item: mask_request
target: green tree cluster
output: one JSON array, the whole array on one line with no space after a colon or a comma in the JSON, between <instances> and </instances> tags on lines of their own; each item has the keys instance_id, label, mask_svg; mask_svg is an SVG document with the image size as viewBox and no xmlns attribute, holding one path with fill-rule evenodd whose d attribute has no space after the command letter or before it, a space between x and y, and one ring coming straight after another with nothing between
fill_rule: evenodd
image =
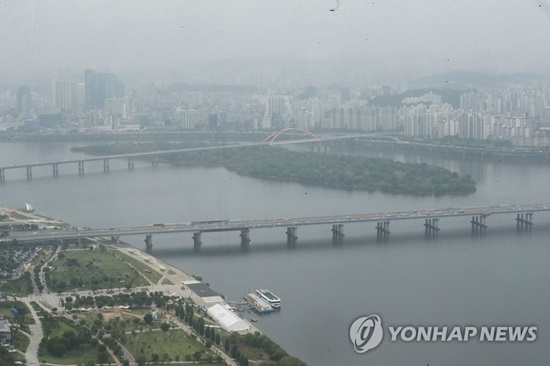
<instances>
[{"instance_id":1,"label":"green tree cluster","mask_svg":"<svg viewBox=\"0 0 550 366\"><path fill-rule=\"evenodd\" d=\"M351 190L362 190L395 194L422 195L467 194L475 192L476 188L475 181L469 176L461 176L444 168L423 164L402 163L386 159L371 158L331 154L322 154L311 152L293 152L286 149L268 146L256 147L188 152L164 156L165 160L177 165L194 166L222 166L241 175L265 179L300 182L304 184ZM84 152L98 155L163 150L182 148L177 144L150 143L143 144L93 145L77 149Z\"/></svg>"}]
</instances>

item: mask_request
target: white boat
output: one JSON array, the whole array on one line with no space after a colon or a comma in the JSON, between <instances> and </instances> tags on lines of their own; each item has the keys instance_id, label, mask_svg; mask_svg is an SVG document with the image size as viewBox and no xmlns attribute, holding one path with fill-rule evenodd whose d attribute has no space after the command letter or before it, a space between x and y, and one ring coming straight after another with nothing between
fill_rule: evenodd
<instances>
[{"instance_id":1,"label":"white boat","mask_svg":"<svg viewBox=\"0 0 550 366\"><path fill-rule=\"evenodd\" d=\"M275 309L279 309L281 306L281 299L272 292L266 289L259 289L255 291L262 299L266 301Z\"/></svg>"},{"instance_id":2,"label":"white boat","mask_svg":"<svg viewBox=\"0 0 550 366\"><path fill-rule=\"evenodd\" d=\"M257 311L261 313L272 312L274 311L274 308L266 301L255 293L247 293L249 294L245 294L245 298L250 304Z\"/></svg>"}]
</instances>

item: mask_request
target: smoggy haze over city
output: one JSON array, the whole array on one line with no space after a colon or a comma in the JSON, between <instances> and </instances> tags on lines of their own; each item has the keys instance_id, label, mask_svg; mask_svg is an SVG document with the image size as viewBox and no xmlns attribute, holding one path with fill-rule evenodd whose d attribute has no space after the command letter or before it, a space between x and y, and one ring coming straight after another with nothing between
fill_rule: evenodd
<instances>
[{"instance_id":1,"label":"smoggy haze over city","mask_svg":"<svg viewBox=\"0 0 550 366\"><path fill-rule=\"evenodd\" d=\"M0 81L11 81L55 74L60 69L70 69L80 74L86 68L117 72L136 72L169 69L204 60L265 59L275 57L313 61L351 59L373 72L417 73L424 74L458 70L493 72L549 72L550 49L547 45L550 32L550 0L428 0L414 1L392 0L375 1L343 0L283 0L193 1L171 0L162 2L137 0L111 1L26 1L8 0L0 2L0 34L2 45L0 49Z\"/></svg>"}]
</instances>

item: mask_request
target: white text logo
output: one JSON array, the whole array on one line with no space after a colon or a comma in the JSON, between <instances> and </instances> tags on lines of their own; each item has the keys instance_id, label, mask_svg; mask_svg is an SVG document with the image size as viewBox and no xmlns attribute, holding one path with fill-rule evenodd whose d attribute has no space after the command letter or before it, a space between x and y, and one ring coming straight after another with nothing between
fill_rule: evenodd
<instances>
[{"instance_id":1,"label":"white text logo","mask_svg":"<svg viewBox=\"0 0 550 366\"><path fill-rule=\"evenodd\" d=\"M364 353L378 346L381 342L383 338L383 330L380 317L377 314L364 317L360 317L353 322L350 328L349 335L354 347L355 351L359 353Z\"/></svg>"}]
</instances>

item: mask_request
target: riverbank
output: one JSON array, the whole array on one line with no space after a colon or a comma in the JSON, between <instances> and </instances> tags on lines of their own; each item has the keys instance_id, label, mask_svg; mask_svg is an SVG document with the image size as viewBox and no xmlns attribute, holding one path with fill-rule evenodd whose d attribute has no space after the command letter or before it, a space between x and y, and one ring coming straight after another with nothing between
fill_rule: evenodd
<instances>
[{"instance_id":1,"label":"riverbank","mask_svg":"<svg viewBox=\"0 0 550 366\"><path fill-rule=\"evenodd\" d=\"M4 227L9 226L17 228L26 226L28 229L34 224L33 228L44 229L66 227L69 225L59 220L36 214L34 211L30 212L11 208L0 205L0 227Z\"/></svg>"},{"instance_id":2,"label":"riverbank","mask_svg":"<svg viewBox=\"0 0 550 366\"><path fill-rule=\"evenodd\" d=\"M53 355L50 347L64 340L51 327L60 327L70 332L81 332L81 327L89 322L93 322L95 328L92 332L100 343L105 339L98 331L108 334L119 342L109 346L108 351L117 364L121 364L116 358L129 360L131 366L140 362L168 361L176 364L194 359L205 365L220 362L236 366L267 359L274 361L272 365L277 365L279 360L292 360L297 366L306 364L292 357L265 336L244 316L239 317L248 329L230 333L206 314L207 309L217 304L228 307L223 296L212 290L200 278L125 243L113 244L111 238L83 239L77 242L68 241L49 250L41 251L49 254L40 261L26 263L25 267L30 273L35 272L31 295L17 296L30 309L37 326L29 333L23 333L30 341L29 345L19 352L26 353L27 362L46 362L50 364L61 364L80 362L77 355L68 347L65 355ZM168 324L166 331L181 342L168 347L149 331L159 331L164 323ZM157 352L148 353L137 347L135 336L158 349L166 349L161 358ZM86 343L85 359L95 359L97 352L92 343ZM36 214L17 218L22 223L41 218ZM248 344L251 340L259 337L266 349ZM149 313L159 321L154 327L146 320ZM20 211L3 207L3 211L17 216L21 215ZM194 350L193 354L180 351L181 343ZM41 346L42 334L50 340ZM61 226L69 226L61 221L55 221ZM135 303L144 300L140 305ZM124 336L131 333L132 337ZM150 329L144 329L148 324Z\"/></svg>"}]
</instances>

